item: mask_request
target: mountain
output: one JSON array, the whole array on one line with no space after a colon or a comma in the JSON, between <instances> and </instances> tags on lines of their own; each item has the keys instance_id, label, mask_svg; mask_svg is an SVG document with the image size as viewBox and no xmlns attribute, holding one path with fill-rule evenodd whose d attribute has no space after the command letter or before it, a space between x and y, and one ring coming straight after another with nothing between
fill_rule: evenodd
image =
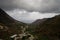
<instances>
[{"instance_id":1,"label":"mountain","mask_svg":"<svg viewBox=\"0 0 60 40\"><path fill-rule=\"evenodd\" d=\"M30 33L36 36L37 38L37 40L60 40L60 15L58 15L52 18L49 18L42 22L42 24L40 21L39 26L36 26L36 28L32 29L33 30L29 29ZM33 27L35 26L30 26ZM35 23L36 23L36 22L35 21ZM32 23L32 25L33 25L33 24Z\"/></svg>"},{"instance_id":2,"label":"mountain","mask_svg":"<svg viewBox=\"0 0 60 40\"><path fill-rule=\"evenodd\" d=\"M30 25L39 26L39 24L41 24L46 20L48 19L46 18L42 19L39 19L30 24Z\"/></svg>"},{"instance_id":3,"label":"mountain","mask_svg":"<svg viewBox=\"0 0 60 40\"><path fill-rule=\"evenodd\" d=\"M29 23L29 28L28 28L31 32L33 29L33 31L37 28L35 27L39 27L39 25L43 23L43 22L47 20L47 18L43 18L45 19L38 19L33 22L30 24Z\"/></svg>"},{"instance_id":4,"label":"mountain","mask_svg":"<svg viewBox=\"0 0 60 40\"><path fill-rule=\"evenodd\" d=\"M11 17L4 11L0 8L0 23L2 23L6 25L8 25L18 23L24 24L23 23L16 20Z\"/></svg>"},{"instance_id":5,"label":"mountain","mask_svg":"<svg viewBox=\"0 0 60 40\"><path fill-rule=\"evenodd\" d=\"M21 33L21 26L25 27L27 24L24 23L16 20L9 16L5 11L0 8L0 40L1 38L5 40L9 40L9 37L14 34L18 34Z\"/></svg>"},{"instance_id":6,"label":"mountain","mask_svg":"<svg viewBox=\"0 0 60 40\"><path fill-rule=\"evenodd\" d=\"M48 18L43 18L45 19L39 19L33 22L32 24L38 24L43 22Z\"/></svg>"},{"instance_id":7,"label":"mountain","mask_svg":"<svg viewBox=\"0 0 60 40\"><path fill-rule=\"evenodd\" d=\"M5 12L0 8L0 22L5 23L7 22L8 24L8 22L11 23L15 22L16 21Z\"/></svg>"}]
</instances>

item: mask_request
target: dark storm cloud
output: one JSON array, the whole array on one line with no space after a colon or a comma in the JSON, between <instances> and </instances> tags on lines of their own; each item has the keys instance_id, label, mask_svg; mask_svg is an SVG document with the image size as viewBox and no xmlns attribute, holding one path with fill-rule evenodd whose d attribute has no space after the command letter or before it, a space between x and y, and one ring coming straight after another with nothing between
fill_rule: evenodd
<instances>
[{"instance_id":1,"label":"dark storm cloud","mask_svg":"<svg viewBox=\"0 0 60 40\"><path fill-rule=\"evenodd\" d=\"M0 0L0 8L7 10L11 10L16 8L16 6L13 1L15 0Z\"/></svg>"},{"instance_id":2,"label":"dark storm cloud","mask_svg":"<svg viewBox=\"0 0 60 40\"><path fill-rule=\"evenodd\" d=\"M0 0L0 8L2 8L6 10L10 10L18 8L19 9L24 9L30 11L38 11L46 13L45 12L55 13L53 12L58 13L60 13L60 0Z\"/></svg>"}]
</instances>

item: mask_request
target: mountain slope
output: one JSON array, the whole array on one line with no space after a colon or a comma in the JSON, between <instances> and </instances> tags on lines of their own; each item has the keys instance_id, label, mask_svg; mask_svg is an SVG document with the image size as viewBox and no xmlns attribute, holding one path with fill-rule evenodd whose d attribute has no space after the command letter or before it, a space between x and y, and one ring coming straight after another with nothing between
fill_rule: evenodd
<instances>
[{"instance_id":1,"label":"mountain slope","mask_svg":"<svg viewBox=\"0 0 60 40\"><path fill-rule=\"evenodd\" d=\"M35 26L33 27L38 26L40 25L38 24L41 24L46 20L48 19L46 18L42 19L39 19L30 24L30 26Z\"/></svg>"},{"instance_id":2,"label":"mountain slope","mask_svg":"<svg viewBox=\"0 0 60 40\"><path fill-rule=\"evenodd\" d=\"M36 35L38 38L38 40L60 40L60 15L58 15L52 18L49 18L42 23L42 25L40 22L38 28L36 25L36 27L33 31L32 29L32 34Z\"/></svg>"},{"instance_id":3,"label":"mountain slope","mask_svg":"<svg viewBox=\"0 0 60 40\"><path fill-rule=\"evenodd\" d=\"M41 24L48 19L47 18L44 18L44 19L38 19L35 21L33 23L29 24L29 28L28 27L29 31L33 32L36 29L36 27L39 27L40 24ZM33 30L33 31L32 30Z\"/></svg>"},{"instance_id":4,"label":"mountain slope","mask_svg":"<svg viewBox=\"0 0 60 40\"><path fill-rule=\"evenodd\" d=\"M23 23L16 20L11 17L4 11L0 8L0 23L3 23L7 25L8 24L20 23L23 24Z\"/></svg>"},{"instance_id":5,"label":"mountain slope","mask_svg":"<svg viewBox=\"0 0 60 40\"><path fill-rule=\"evenodd\" d=\"M4 39L5 40L9 40L9 37L12 35L16 34L20 34L21 32L21 26L26 27L24 26L28 24L26 24L16 20L11 17L4 11L0 8L0 28L3 28L1 29L0 30L0 38Z\"/></svg>"},{"instance_id":6,"label":"mountain slope","mask_svg":"<svg viewBox=\"0 0 60 40\"><path fill-rule=\"evenodd\" d=\"M5 23L7 22L12 23L16 21L5 12L0 8L0 22Z\"/></svg>"}]
</instances>

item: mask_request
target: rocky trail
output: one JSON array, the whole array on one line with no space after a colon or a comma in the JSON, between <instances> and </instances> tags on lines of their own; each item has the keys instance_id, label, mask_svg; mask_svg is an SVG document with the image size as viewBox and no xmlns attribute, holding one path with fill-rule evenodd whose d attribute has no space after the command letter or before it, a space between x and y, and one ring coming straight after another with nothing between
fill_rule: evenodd
<instances>
[{"instance_id":1,"label":"rocky trail","mask_svg":"<svg viewBox=\"0 0 60 40\"><path fill-rule=\"evenodd\" d=\"M25 30L29 27L27 26L25 27L21 26L22 31L21 29L22 33L20 34L16 34L11 36L11 39L18 40L34 40L34 36L27 31Z\"/></svg>"}]
</instances>

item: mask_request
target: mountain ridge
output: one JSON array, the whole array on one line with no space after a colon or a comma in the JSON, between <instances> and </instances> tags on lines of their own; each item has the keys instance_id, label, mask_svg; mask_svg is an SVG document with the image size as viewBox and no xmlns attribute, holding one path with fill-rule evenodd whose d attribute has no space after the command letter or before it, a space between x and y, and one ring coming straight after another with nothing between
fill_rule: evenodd
<instances>
[{"instance_id":1,"label":"mountain ridge","mask_svg":"<svg viewBox=\"0 0 60 40\"><path fill-rule=\"evenodd\" d=\"M10 36L15 35L13 34L18 34L22 33L21 30L21 26L25 27L27 24L24 23L16 20L9 16L5 11L0 8L0 39L9 40L10 40Z\"/></svg>"},{"instance_id":2,"label":"mountain ridge","mask_svg":"<svg viewBox=\"0 0 60 40\"><path fill-rule=\"evenodd\" d=\"M35 26L29 26L32 28L29 29L30 33L38 37L36 38L39 40L60 40L60 15L56 15L55 17L49 18L42 23L43 24L39 23L39 25ZM33 25L33 24L32 23L32 25Z\"/></svg>"}]
</instances>

